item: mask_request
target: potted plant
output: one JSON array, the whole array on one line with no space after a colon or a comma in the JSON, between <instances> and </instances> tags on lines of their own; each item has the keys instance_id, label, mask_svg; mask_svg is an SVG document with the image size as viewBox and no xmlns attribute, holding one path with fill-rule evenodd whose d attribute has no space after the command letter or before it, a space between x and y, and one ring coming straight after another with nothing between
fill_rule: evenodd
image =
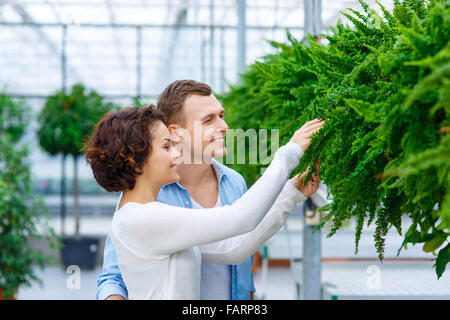
<instances>
[{"instance_id":1,"label":"potted plant","mask_svg":"<svg viewBox=\"0 0 450 320\"><path fill-rule=\"evenodd\" d=\"M53 230L48 225L46 219L47 212L41 197L35 195L30 172L30 167L27 162L28 154L27 146L22 141L26 128L29 124L29 118L30 110L21 102L15 102L8 94L0 94L0 299L16 299L18 288L23 285L30 286L32 281L42 282L35 274L32 265L36 263L42 270L45 264L54 260L42 252L33 248L30 243L30 239L41 239L47 236L51 248L56 250L58 243Z\"/></svg>"},{"instance_id":2,"label":"potted plant","mask_svg":"<svg viewBox=\"0 0 450 320\"><path fill-rule=\"evenodd\" d=\"M85 140L91 133L95 125L103 115L115 107L110 103L105 103L102 96L94 91L88 92L82 84L74 84L69 93L63 89L48 97L38 119L40 126L38 130L39 143L46 152L52 155L62 154L63 158L71 156L74 162L73 189L75 228L73 237L62 234L63 247L61 252L62 260L65 266L76 265L83 269L94 269L96 260L99 239L90 237L81 237L79 232L80 224L78 175L77 161L82 152L83 144Z\"/></svg>"}]
</instances>

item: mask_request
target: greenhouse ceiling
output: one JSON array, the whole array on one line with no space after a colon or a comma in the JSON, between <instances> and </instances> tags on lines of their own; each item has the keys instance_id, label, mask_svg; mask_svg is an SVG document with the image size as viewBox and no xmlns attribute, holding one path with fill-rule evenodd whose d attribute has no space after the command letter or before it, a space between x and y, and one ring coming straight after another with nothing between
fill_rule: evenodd
<instances>
[{"instance_id":1,"label":"greenhouse ceiling","mask_svg":"<svg viewBox=\"0 0 450 320\"><path fill-rule=\"evenodd\" d=\"M155 96L169 83L175 79L192 78L207 82L217 91L224 91L228 83L237 82L237 48L238 0L62 0L0 0L0 88L15 96L21 96L41 100L50 93L62 87L80 82L113 99L123 99L129 96ZM304 0L246 0L246 45L245 62L249 63L273 50L266 40L286 41L286 27L298 38L304 37ZM360 7L358 1L340 1L322 0L321 5L322 30L327 31L330 25L335 25L341 10ZM389 9L392 1L381 1ZM375 1L366 1L376 7ZM62 71L63 58L66 70Z\"/></svg>"},{"instance_id":2,"label":"greenhouse ceiling","mask_svg":"<svg viewBox=\"0 0 450 320\"><path fill-rule=\"evenodd\" d=\"M245 3L245 63L249 64L275 49L265 40L287 41L286 28L298 39L304 38L305 8L305 0L125 0L0 0L0 91L6 92L16 98L25 98L26 103L37 112L41 109L47 96L62 88L81 82L88 88L96 90L110 101L122 106L131 105L133 97L139 97L143 103L155 102L157 96L169 83L177 79L194 79L208 83L215 92L223 92L232 84L238 82L239 59L238 48L238 3ZM60 179L60 159L45 154L39 149L35 135L36 124L34 121L27 134L27 140L33 145L31 158L33 177L41 179L51 178ZM321 0L321 24L323 32L328 32L330 26L334 26L339 18L345 22L340 11L362 8L357 1ZM90 179L92 174L87 166L82 164L79 177ZM380 0L387 9L392 9L392 0ZM378 8L375 0L367 0L371 7ZM72 170L69 162L68 173Z\"/></svg>"}]
</instances>

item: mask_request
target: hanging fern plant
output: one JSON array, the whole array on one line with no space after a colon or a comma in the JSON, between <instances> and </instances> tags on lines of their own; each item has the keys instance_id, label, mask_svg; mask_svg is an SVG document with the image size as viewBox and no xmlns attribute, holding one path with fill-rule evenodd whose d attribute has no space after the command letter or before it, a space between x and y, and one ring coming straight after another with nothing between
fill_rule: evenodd
<instances>
[{"instance_id":1,"label":"hanging fern plant","mask_svg":"<svg viewBox=\"0 0 450 320\"><path fill-rule=\"evenodd\" d=\"M272 43L280 52L265 57L259 62L254 63L243 76L242 82L220 97L228 111L230 126L245 128L246 117L238 118L243 107L256 127L279 127L281 143L287 142L291 134L300 124L319 116L326 118L324 128L313 137L311 146L302 159L297 171L301 172L314 165L320 156L322 160L320 167L322 179L333 196L332 203L320 209L328 212L320 227L327 221L331 222L330 238L348 220L355 217L357 221L355 240L356 252L364 225L376 224L374 242L379 258L383 260L386 235L393 226L402 235L402 216L410 217L412 224L406 232L403 245L423 243L423 251L436 253L436 274L441 277L450 258L450 246L448 240L450 224L450 106L450 5L448 1L440 0L426 1L407 0L395 2L392 14L380 4L380 14L361 1L363 12L352 10L343 13L354 26L349 26L338 23L331 34L323 35L328 41L327 45L318 44L312 36L308 38L309 45L305 46L288 34L289 44Z\"/></svg>"}]
</instances>

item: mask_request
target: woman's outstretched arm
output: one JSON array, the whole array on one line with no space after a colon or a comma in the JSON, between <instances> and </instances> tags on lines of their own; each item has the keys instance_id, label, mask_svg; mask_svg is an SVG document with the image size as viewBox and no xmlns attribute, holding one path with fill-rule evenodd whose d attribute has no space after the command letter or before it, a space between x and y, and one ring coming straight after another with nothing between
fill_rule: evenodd
<instances>
[{"instance_id":1,"label":"woman's outstretched arm","mask_svg":"<svg viewBox=\"0 0 450 320\"><path fill-rule=\"evenodd\" d=\"M322 126L317 123L313 124L309 122L297 130L290 142L279 149L275 154L273 160L260 179L239 199L232 204L217 208L203 209L193 209L177 207L155 202L144 204L130 202L124 205L114 216L111 227L112 238L140 255L164 255L203 244L209 243L243 234L256 228L275 201L293 169L297 166L304 152L301 145L309 145L310 136Z\"/></svg>"}]
</instances>

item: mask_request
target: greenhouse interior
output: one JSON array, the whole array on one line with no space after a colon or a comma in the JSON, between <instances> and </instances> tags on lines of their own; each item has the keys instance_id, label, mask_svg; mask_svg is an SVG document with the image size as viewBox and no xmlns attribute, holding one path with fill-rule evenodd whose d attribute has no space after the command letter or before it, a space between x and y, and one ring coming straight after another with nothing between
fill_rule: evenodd
<instances>
[{"instance_id":1,"label":"greenhouse interior","mask_svg":"<svg viewBox=\"0 0 450 320\"><path fill-rule=\"evenodd\" d=\"M166 299L223 300L450 300L450 137L450 2L446 0L15 0L0 0L0 299L39 300ZM161 128L172 137L171 122L175 117L176 128L195 128L187 119L219 133L226 141L214 142L213 163L204 159L198 163L182 162L166 174L161 160L151 161L158 152L149 136L158 134L149 126L157 110L174 112L177 105L177 117L166 114ZM115 229L120 211L128 201L149 209L155 200L185 209L168 209L162 229L171 240L166 242L143 231L143 239L124 236L127 227ZM176 220L178 212L190 218L192 209L209 210L218 218ZM153 184L159 188L146 200L138 201L139 190ZM142 255L130 245L139 240L150 242ZM134 143L147 150L145 159L138 161ZM187 238L174 248L167 246L177 236ZM160 256L158 245L173 248L170 252ZM213 111L204 123L202 106ZM181 154L197 150L194 141ZM193 262L193 271L182 266ZM127 135L120 130L127 124Z\"/></svg>"}]
</instances>

